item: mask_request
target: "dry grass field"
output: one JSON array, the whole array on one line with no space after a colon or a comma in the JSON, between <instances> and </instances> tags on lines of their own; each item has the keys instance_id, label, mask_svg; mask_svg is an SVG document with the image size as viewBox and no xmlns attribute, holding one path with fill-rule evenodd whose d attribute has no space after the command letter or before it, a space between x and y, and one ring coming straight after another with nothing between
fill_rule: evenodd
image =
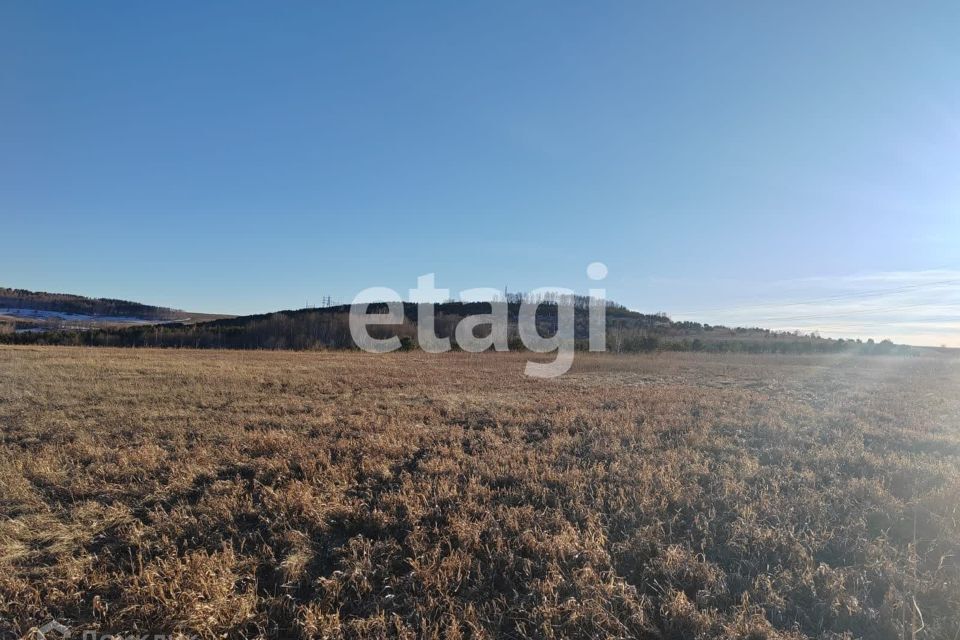
<instances>
[{"instance_id":1,"label":"dry grass field","mask_svg":"<svg viewBox=\"0 0 960 640\"><path fill-rule=\"evenodd\" d=\"M0 348L0 637L22 637L54 617L74 630L175 632L201 637L464 638L960 638L960 362L948 358L800 357L669 354L629 357L580 355L570 375L547 381L523 377L524 355L302 353L44 348Z\"/></svg>"}]
</instances>

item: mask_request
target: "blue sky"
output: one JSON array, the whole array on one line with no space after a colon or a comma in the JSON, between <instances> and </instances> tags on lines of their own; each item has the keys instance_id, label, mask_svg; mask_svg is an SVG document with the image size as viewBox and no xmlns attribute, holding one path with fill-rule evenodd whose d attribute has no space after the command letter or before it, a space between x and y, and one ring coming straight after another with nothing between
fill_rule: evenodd
<instances>
[{"instance_id":1,"label":"blue sky","mask_svg":"<svg viewBox=\"0 0 960 640\"><path fill-rule=\"evenodd\" d=\"M434 272L441 287L589 288L585 265L600 260L609 266L608 295L636 309L704 320L960 345L960 5L954 2L511 3L13 2L0 5L0 285L124 298L200 311L246 313L316 304L325 294L344 302L366 286L412 289L418 275Z\"/></svg>"}]
</instances>

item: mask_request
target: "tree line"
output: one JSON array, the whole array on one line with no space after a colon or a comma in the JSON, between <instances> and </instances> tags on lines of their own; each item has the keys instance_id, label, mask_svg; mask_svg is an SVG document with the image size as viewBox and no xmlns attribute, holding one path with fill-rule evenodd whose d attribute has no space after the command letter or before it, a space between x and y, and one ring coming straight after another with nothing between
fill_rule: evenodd
<instances>
[{"instance_id":1,"label":"tree line","mask_svg":"<svg viewBox=\"0 0 960 640\"><path fill-rule=\"evenodd\" d=\"M0 343L128 347L300 350L355 348L349 327L348 305L328 308L278 312L191 324L171 323L118 328L20 333L0 332ZM688 322L673 322L665 314L641 314L613 304L607 308L607 350L616 353L643 353L667 351L804 354L854 352L876 354L907 352L911 348L895 345L888 340L881 342L822 338L818 336L778 332L757 328L731 328ZM449 338L456 349L455 326L466 316L491 312L489 302L435 304L435 330L438 336ZM400 325L372 327L370 333L376 337L398 336L404 349L417 349L417 304L404 303L404 320ZM536 318L538 330L544 336L552 335L557 329L558 303L546 302L540 305ZM574 335L577 348L587 349L589 318L587 305L579 303L575 305ZM509 348L519 350L523 348L516 327L521 302L508 302ZM377 305L371 305L370 313L378 312Z\"/></svg>"},{"instance_id":2,"label":"tree line","mask_svg":"<svg viewBox=\"0 0 960 640\"><path fill-rule=\"evenodd\" d=\"M100 316L131 317L147 320L162 321L181 319L187 316L184 312L164 307L153 306L125 300L102 298L91 298L75 295L32 291L0 287L0 308L17 309L32 309L42 311L53 311L76 314Z\"/></svg>"}]
</instances>

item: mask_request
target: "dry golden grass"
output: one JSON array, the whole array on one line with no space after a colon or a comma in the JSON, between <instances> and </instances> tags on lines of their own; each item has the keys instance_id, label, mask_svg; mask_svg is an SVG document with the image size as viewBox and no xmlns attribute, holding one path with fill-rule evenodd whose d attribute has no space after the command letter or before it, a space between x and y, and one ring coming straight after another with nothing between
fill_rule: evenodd
<instances>
[{"instance_id":1,"label":"dry golden grass","mask_svg":"<svg viewBox=\"0 0 960 640\"><path fill-rule=\"evenodd\" d=\"M178 632L205 637L595 638L958 638L960 626L960 365L952 359L671 355L624 357L579 355L573 372L552 382L522 377L524 355L301 353L25 348L2 348L0 360L0 636L21 637L53 617L77 630Z\"/></svg>"}]
</instances>

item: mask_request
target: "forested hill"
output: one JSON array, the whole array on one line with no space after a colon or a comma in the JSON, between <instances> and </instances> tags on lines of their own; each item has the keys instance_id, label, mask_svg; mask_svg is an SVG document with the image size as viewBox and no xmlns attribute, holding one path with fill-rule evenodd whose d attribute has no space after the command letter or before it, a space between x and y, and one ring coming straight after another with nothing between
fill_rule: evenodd
<instances>
[{"instance_id":1,"label":"forested hill","mask_svg":"<svg viewBox=\"0 0 960 640\"><path fill-rule=\"evenodd\" d=\"M29 310L55 312L78 315L131 318L153 321L170 321L186 319L190 314L179 310L149 305L123 300L103 298L92 298L69 294L40 292L0 287L0 309L9 310Z\"/></svg>"},{"instance_id":2,"label":"forested hill","mask_svg":"<svg viewBox=\"0 0 960 640\"><path fill-rule=\"evenodd\" d=\"M349 329L349 305L324 308L294 310L192 323L176 322L146 326L108 327L85 331L57 331L0 334L0 342L28 344L64 344L98 346L253 349L330 349L355 348ZM752 328L731 328L691 322L677 322L662 314L642 314L608 302L606 310L608 352L713 351L759 353L833 353L851 350L873 353L903 352L910 349L886 341L879 343L832 339ZM448 302L434 305L435 329L438 336L451 338L455 348L455 327L464 317L491 312L489 303ZM404 320L398 325L370 326L370 333L376 337L398 336L405 349L417 349L417 304L404 303ZM588 341L589 311L584 299L573 300L577 348L586 348ZM549 336L557 330L557 303L544 303L538 309L537 322L540 335ZM508 304L510 349L523 349L516 327L521 302L514 300ZM368 312L385 311L372 304ZM485 329L480 328L477 335L485 335Z\"/></svg>"}]
</instances>

